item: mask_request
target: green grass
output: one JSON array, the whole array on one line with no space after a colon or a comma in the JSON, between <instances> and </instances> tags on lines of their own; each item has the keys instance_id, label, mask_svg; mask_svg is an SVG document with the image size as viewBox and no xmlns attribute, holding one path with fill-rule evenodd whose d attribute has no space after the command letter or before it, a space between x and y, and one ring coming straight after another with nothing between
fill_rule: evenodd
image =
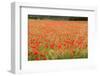
<instances>
[{"instance_id":1,"label":"green grass","mask_svg":"<svg viewBox=\"0 0 100 76\"><path fill-rule=\"evenodd\" d=\"M66 52L57 54L58 53L54 53L56 52L52 49L48 48L49 49L45 49L45 51L49 51L47 52L49 53L44 56L48 59L46 60L50 60L63 59L77 59L84 58L88 58L88 53L87 48L83 49L76 48L74 51L73 56L71 56L71 54L70 50L67 49ZM42 58L41 55L34 55L32 51L29 51L28 58L29 61L36 60L34 59L38 57L39 58L41 59L39 60L43 60L43 56ZM44 50L42 46L40 49L40 51Z\"/></svg>"}]
</instances>

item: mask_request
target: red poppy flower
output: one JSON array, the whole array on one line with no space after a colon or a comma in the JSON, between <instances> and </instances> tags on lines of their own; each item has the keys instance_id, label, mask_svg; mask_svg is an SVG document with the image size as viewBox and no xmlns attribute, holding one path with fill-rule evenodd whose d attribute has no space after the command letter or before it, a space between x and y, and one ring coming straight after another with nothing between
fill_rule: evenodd
<instances>
[{"instance_id":1,"label":"red poppy flower","mask_svg":"<svg viewBox=\"0 0 100 76\"><path fill-rule=\"evenodd\" d=\"M35 43L37 47L38 46L40 45L40 42L37 42Z\"/></svg>"},{"instance_id":2,"label":"red poppy flower","mask_svg":"<svg viewBox=\"0 0 100 76\"><path fill-rule=\"evenodd\" d=\"M59 49L63 47L62 46L61 44L58 44L58 47Z\"/></svg>"},{"instance_id":3,"label":"red poppy flower","mask_svg":"<svg viewBox=\"0 0 100 76\"><path fill-rule=\"evenodd\" d=\"M44 59L43 57L43 60L47 60L46 56Z\"/></svg>"},{"instance_id":4,"label":"red poppy flower","mask_svg":"<svg viewBox=\"0 0 100 76\"><path fill-rule=\"evenodd\" d=\"M39 51L35 50L33 50L34 55L38 55L39 53Z\"/></svg>"},{"instance_id":5,"label":"red poppy flower","mask_svg":"<svg viewBox=\"0 0 100 76\"><path fill-rule=\"evenodd\" d=\"M50 47L51 48L53 49L54 48L54 44L51 44Z\"/></svg>"},{"instance_id":6,"label":"red poppy flower","mask_svg":"<svg viewBox=\"0 0 100 76\"><path fill-rule=\"evenodd\" d=\"M37 47L35 46L31 47L34 49Z\"/></svg>"},{"instance_id":7,"label":"red poppy flower","mask_svg":"<svg viewBox=\"0 0 100 76\"><path fill-rule=\"evenodd\" d=\"M40 60L40 58L35 58L35 60Z\"/></svg>"}]
</instances>

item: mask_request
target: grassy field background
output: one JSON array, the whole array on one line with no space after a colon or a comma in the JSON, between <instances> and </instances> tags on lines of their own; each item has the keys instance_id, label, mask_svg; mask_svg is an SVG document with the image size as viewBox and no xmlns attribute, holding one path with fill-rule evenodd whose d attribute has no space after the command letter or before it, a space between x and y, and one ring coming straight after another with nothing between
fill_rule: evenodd
<instances>
[{"instance_id":1,"label":"grassy field background","mask_svg":"<svg viewBox=\"0 0 100 76\"><path fill-rule=\"evenodd\" d=\"M28 58L29 62L31 60L46 60L63 59L67 59L84 58L88 58L88 21L74 21L58 20L42 19L44 20L36 19L28 19Z\"/></svg>"}]
</instances>

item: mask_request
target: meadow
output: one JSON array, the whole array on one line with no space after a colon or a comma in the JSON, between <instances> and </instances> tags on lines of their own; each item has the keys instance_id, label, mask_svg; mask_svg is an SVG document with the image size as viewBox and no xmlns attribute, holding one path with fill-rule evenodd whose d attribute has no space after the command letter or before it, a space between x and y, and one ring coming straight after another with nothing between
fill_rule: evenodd
<instances>
[{"instance_id":1,"label":"meadow","mask_svg":"<svg viewBox=\"0 0 100 76\"><path fill-rule=\"evenodd\" d=\"M36 60L48 60L65 59L75 59L84 58L88 58L88 21L83 21L78 20L80 21L76 20L78 21L70 20L72 21L68 20L59 20L43 19L28 19L28 59L29 61Z\"/></svg>"}]
</instances>

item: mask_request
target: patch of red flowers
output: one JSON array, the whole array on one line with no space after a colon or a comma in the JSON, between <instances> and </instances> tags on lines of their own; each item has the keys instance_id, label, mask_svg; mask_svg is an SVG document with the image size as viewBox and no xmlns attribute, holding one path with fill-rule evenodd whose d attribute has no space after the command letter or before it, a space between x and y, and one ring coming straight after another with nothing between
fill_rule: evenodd
<instances>
[{"instance_id":1,"label":"patch of red flowers","mask_svg":"<svg viewBox=\"0 0 100 76\"><path fill-rule=\"evenodd\" d=\"M34 55L36 55L40 54L39 51L35 50L33 50Z\"/></svg>"},{"instance_id":2,"label":"patch of red flowers","mask_svg":"<svg viewBox=\"0 0 100 76\"><path fill-rule=\"evenodd\" d=\"M52 48L54 48L54 44L50 44L50 48L54 49Z\"/></svg>"},{"instance_id":3,"label":"patch of red flowers","mask_svg":"<svg viewBox=\"0 0 100 76\"><path fill-rule=\"evenodd\" d=\"M62 44L60 42L58 45L59 50L61 47L62 49Z\"/></svg>"},{"instance_id":4,"label":"patch of red flowers","mask_svg":"<svg viewBox=\"0 0 100 76\"><path fill-rule=\"evenodd\" d=\"M33 58L34 56L34 60L45 60L49 59L49 56L53 56L55 55L55 59L58 54L58 58L59 57L61 53L61 49L63 52L62 54L66 53L66 51L70 50L70 55L73 59L74 55L74 53L77 48L81 49L86 48L87 48L87 25L86 21L84 25L84 22L81 23L77 21L61 21L57 22L59 21L43 20L29 20L29 37L28 39L29 52L32 52L27 55ZM53 50L54 52L52 52ZM53 54L51 53L55 53ZM81 31L82 30L84 31Z\"/></svg>"},{"instance_id":5,"label":"patch of red flowers","mask_svg":"<svg viewBox=\"0 0 100 76\"><path fill-rule=\"evenodd\" d=\"M47 60L46 56L44 59L43 57L43 60Z\"/></svg>"},{"instance_id":6,"label":"patch of red flowers","mask_svg":"<svg viewBox=\"0 0 100 76\"><path fill-rule=\"evenodd\" d=\"M35 60L40 60L40 58L35 58Z\"/></svg>"}]
</instances>

